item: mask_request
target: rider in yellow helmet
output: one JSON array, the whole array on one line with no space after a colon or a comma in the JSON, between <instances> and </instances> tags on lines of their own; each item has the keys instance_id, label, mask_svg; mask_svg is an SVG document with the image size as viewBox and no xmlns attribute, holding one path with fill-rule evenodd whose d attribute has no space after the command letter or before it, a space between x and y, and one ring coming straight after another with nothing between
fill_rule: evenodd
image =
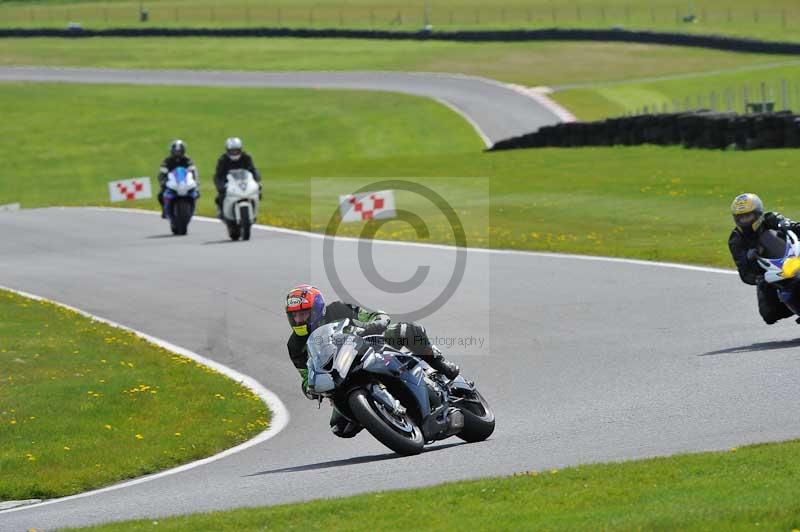
<instances>
[{"instance_id":1,"label":"rider in yellow helmet","mask_svg":"<svg viewBox=\"0 0 800 532\"><path fill-rule=\"evenodd\" d=\"M775 212L764 212L763 202L756 194L747 193L736 196L731 206L735 227L730 236L728 244L733 259L736 265L741 279L744 283L757 286L757 295L759 311L766 324L773 324L779 320L794 315L779 299L777 289L764 281L762 268L758 264L756 258L758 254L759 237L764 230L791 230L800 235L800 223L791 220Z\"/></svg>"}]
</instances>

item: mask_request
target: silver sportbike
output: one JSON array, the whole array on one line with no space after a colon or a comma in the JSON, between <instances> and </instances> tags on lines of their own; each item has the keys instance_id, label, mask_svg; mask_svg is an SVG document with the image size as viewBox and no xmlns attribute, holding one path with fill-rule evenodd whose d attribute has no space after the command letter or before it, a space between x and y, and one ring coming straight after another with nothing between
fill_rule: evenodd
<instances>
[{"instance_id":1,"label":"silver sportbike","mask_svg":"<svg viewBox=\"0 0 800 532\"><path fill-rule=\"evenodd\" d=\"M360 337L349 319L320 326L307 339L308 392L321 401L327 397L341 414L365 427L369 433L386 446L401 455L413 455L421 452L425 444L455 436L470 443L487 439L495 429L495 415L474 384L459 376L451 381L404 349L398 350L386 344L382 336Z\"/></svg>"}]
</instances>

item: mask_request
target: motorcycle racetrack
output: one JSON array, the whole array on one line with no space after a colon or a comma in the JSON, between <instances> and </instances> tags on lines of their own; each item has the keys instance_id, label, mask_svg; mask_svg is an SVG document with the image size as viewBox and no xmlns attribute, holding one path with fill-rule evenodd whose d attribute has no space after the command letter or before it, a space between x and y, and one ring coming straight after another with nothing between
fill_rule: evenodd
<instances>
[{"instance_id":1,"label":"motorcycle racetrack","mask_svg":"<svg viewBox=\"0 0 800 532\"><path fill-rule=\"evenodd\" d=\"M796 325L790 321L766 328L756 313L754 293L729 271L631 261L533 253L468 250L463 281L450 302L424 321L431 335L463 340L445 351L477 385L496 411L497 429L489 441L470 445L451 438L414 457L399 458L365 433L349 441L336 438L328 430L329 406L318 409L300 393L299 379L286 354L287 325L282 304L287 288L309 280L331 295L334 291L319 265L323 240L319 236L261 227L247 243L228 243L222 224L195 218L187 237L166 239L167 223L152 213L90 208L49 208L0 213L0 278L5 285L60 301L171 342L257 379L282 399L292 417L286 428L268 441L200 467L110 491L0 513L0 530L38 529L290 502L572 465L714 449L798 437L800 430L796 347L800 345ZM530 99L487 82L465 101L438 94L468 116L493 141L522 125L497 118L494 107L504 107L503 116L518 115L530 130L555 117L540 108L521 118L517 107L537 107ZM419 265L431 265L429 289L445 284L450 275L455 251L447 247L377 242L372 251L383 277L404 280ZM359 278L355 241L337 240L337 271L357 294L371 293ZM414 303L401 294L393 302L376 302L389 310ZM480 103L481 92L497 89L505 97ZM128 84L141 72L115 78ZM1 69L0 78L13 79L8 73L20 69Z\"/></svg>"}]
</instances>

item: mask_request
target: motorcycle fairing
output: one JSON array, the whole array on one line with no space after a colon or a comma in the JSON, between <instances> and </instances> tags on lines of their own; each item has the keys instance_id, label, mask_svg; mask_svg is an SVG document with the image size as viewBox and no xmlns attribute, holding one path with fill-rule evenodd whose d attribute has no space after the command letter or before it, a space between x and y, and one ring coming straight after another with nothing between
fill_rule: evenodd
<instances>
[{"instance_id":1,"label":"motorcycle fairing","mask_svg":"<svg viewBox=\"0 0 800 532\"><path fill-rule=\"evenodd\" d=\"M764 277L765 281L769 283L779 283L785 280L794 278L800 271L800 243L796 235L791 231L786 231L786 239L784 257L775 259L771 259L762 257L757 257L757 261L765 272Z\"/></svg>"}]
</instances>

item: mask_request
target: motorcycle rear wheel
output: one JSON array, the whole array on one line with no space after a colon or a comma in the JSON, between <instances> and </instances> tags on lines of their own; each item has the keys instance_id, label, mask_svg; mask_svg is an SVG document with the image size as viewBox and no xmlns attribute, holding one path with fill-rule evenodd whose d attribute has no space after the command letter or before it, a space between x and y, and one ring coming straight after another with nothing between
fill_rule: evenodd
<instances>
[{"instance_id":1,"label":"motorcycle rear wheel","mask_svg":"<svg viewBox=\"0 0 800 532\"><path fill-rule=\"evenodd\" d=\"M407 419L401 420L411 428L410 432L402 432L385 419L386 415L366 390L358 389L351 393L348 399L348 404L356 420L360 423L379 441L392 450L401 455L407 456L419 454L423 450L424 440L421 430L414 421L409 418L407 413L403 415Z\"/></svg>"},{"instance_id":2,"label":"motorcycle rear wheel","mask_svg":"<svg viewBox=\"0 0 800 532\"><path fill-rule=\"evenodd\" d=\"M461 401L457 406L464 415L464 427L457 435L460 439L471 443L486 440L493 432L495 428L495 416L488 403L478 391L474 390L476 402Z\"/></svg>"}]
</instances>

